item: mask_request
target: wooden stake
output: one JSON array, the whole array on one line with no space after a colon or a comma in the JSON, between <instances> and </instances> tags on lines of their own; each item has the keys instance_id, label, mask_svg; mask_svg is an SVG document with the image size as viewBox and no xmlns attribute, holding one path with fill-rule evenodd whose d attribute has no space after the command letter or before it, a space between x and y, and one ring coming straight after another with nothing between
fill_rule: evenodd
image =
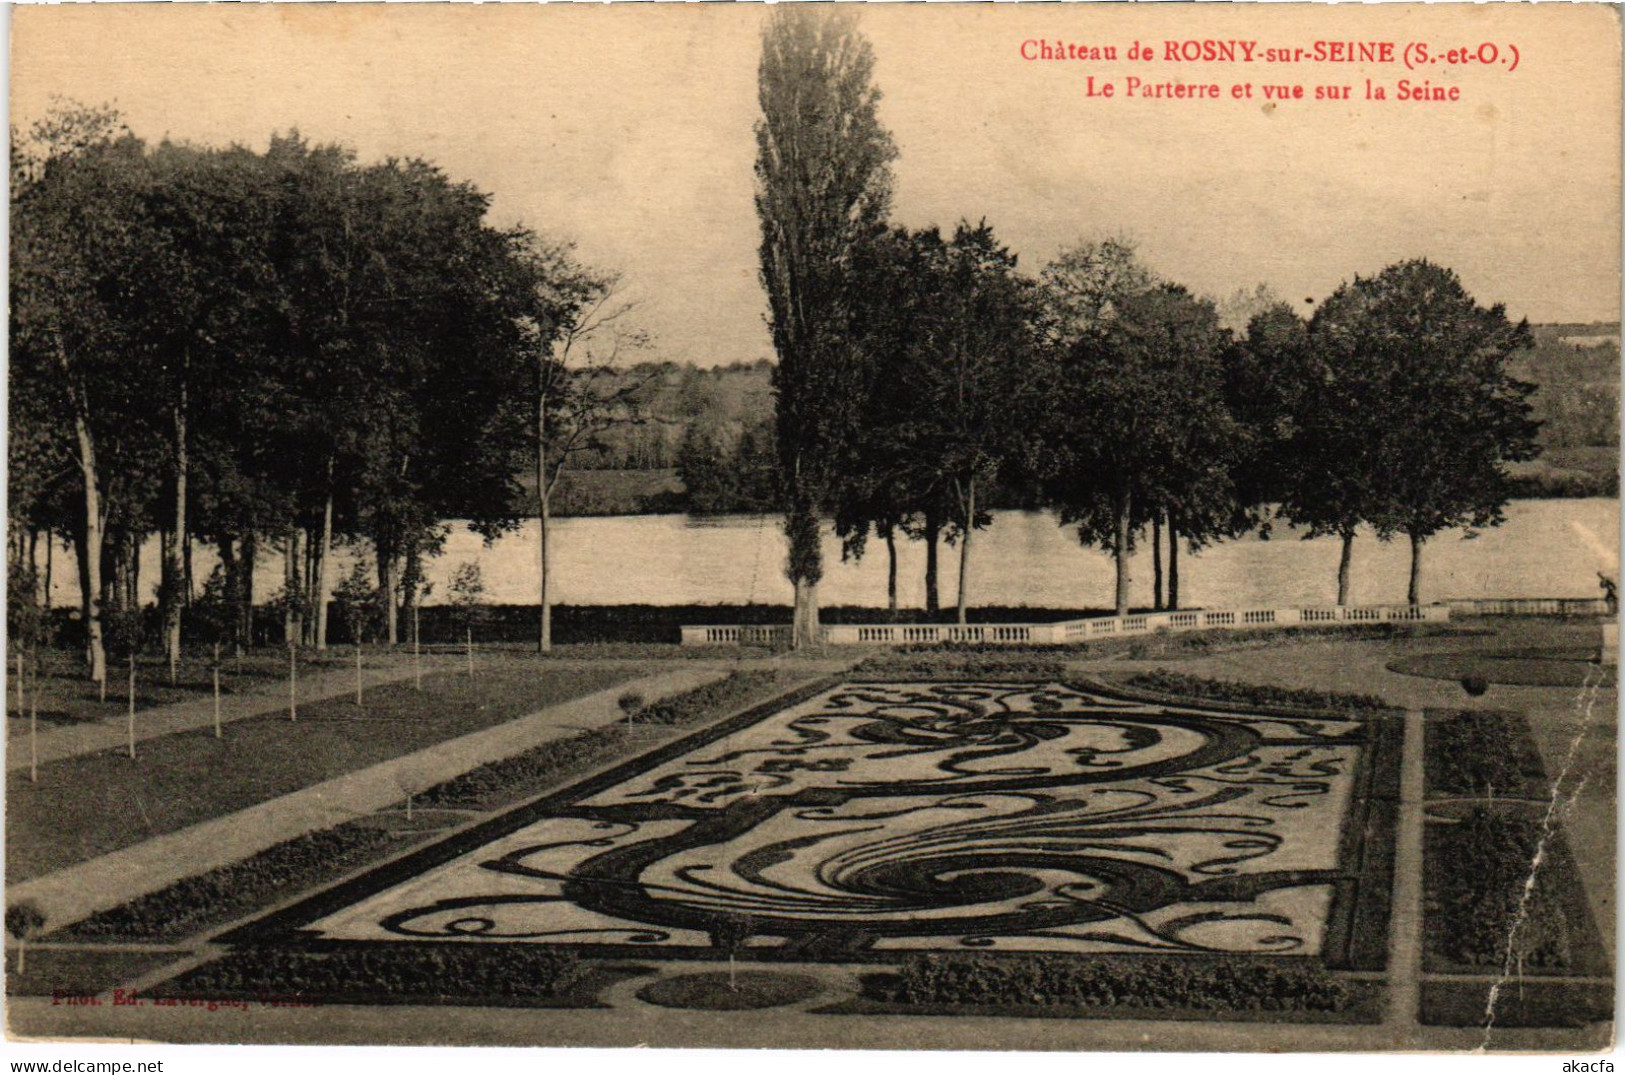
<instances>
[{"instance_id":1,"label":"wooden stake","mask_svg":"<svg viewBox=\"0 0 1625 1075\"><path fill-rule=\"evenodd\" d=\"M25 713L24 674L24 656L20 651L16 657L17 675L17 710L19 718Z\"/></svg>"},{"instance_id":2,"label":"wooden stake","mask_svg":"<svg viewBox=\"0 0 1625 1075\"><path fill-rule=\"evenodd\" d=\"M472 679L474 671L471 625L466 628L467 675Z\"/></svg>"},{"instance_id":3,"label":"wooden stake","mask_svg":"<svg viewBox=\"0 0 1625 1075\"><path fill-rule=\"evenodd\" d=\"M222 738L221 715L220 669L219 646L217 642L213 649L214 655L212 672L213 680L213 695L214 735L217 740Z\"/></svg>"},{"instance_id":4,"label":"wooden stake","mask_svg":"<svg viewBox=\"0 0 1625 1075\"><path fill-rule=\"evenodd\" d=\"M296 650L290 643L289 650L289 721L297 721L297 683Z\"/></svg>"},{"instance_id":5,"label":"wooden stake","mask_svg":"<svg viewBox=\"0 0 1625 1075\"><path fill-rule=\"evenodd\" d=\"M413 615L413 647L415 686L416 691L422 691L422 672L420 646L418 608L415 598L412 611Z\"/></svg>"},{"instance_id":6,"label":"wooden stake","mask_svg":"<svg viewBox=\"0 0 1625 1075\"><path fill-rule=\"evenodd\" d=\"M33 686L32 699L29 716L30 754L30 779L31 783L37 783L38 752L37 747L37 715L39 691L37 677Z\"/></svg>"},{"instance_id":7,"label":"wooden stake","mask_svg":"<svg viewBox=\"0 0 1625 1075\"><path fill-rule=\"evenodd\" d=\"M356 703L358 707L363 705L362 660L362 644L358 638L355 645L356 667Z\"/></svg>"},{"instance_id":8,"label":"wooden stake","mask_svg":"<svg viewBox=\"0 0 1625 1075\"><path fill-rule=\"evenodd\" d=\"M129 656L128 725L128 756L133 760L136 756L135 725L136 697L136 675L135 656L133 649Z\"/></svg>"}]
</instances>

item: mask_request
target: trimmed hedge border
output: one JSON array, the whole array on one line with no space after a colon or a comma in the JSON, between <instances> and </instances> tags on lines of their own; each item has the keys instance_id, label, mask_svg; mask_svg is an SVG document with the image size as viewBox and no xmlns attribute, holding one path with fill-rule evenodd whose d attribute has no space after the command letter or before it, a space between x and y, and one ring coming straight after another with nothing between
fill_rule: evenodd
<instances>
[{"instance_id":1,"label":"trimmed hedge border","mask_svg":"<svg viewBox=\"0 0 1625 1075\"><path fill-rule=\"evenodd\" d=\"M575 956L533 945L505 945L499 951L485 945L387 943L315 948L249 947L185 972L150 991L149 997L182 1000L197 998L261 1000L282 999L317 1004L426 1004L525 1007L599 1007L595 993L625 973L605 973L578 960Z\"/></svg>"},{"instance_id":2,"label":"trimmed hedge border","mask_svg":"<svg viewBox=\"0 0 1625 1075\"><path fill-rule=\"evenodd\" d=\"M1063 678L1065 668L1054 647L998 646L983 644L942 644L918 646L905 646L867 657L852 670L851 676L861 679L891 678L933 681L952 680L1018 680L1053 681Z\"/></svg>"},{"instance_id":3,"label":"trimmed hedge border","mask_svg":"<svg viewBox=\"0 0 1625 1075\"><path fill-rule=\"evenodd\" d=\"M724 679L640 706L626 723L619 722L546 743L508 758L488 763L425 791L417 800L422 806L480 809L494 808L584 768L606 761L628 746L637 726L677 727L697 722L721 709L745 704L748 699L778 685L778 674L772 671L735 671Z\"/></svg>"},{"instance_id":4,"label":"trimmed hedge border","mask_svg":"<svg viewBox=\"0 0 1625 1075\"><path fill-rule=\"evenodd\" d=\"M376 858L378 852L394 842L389 832L362 818L324 830L308 833L273 846L243 860L179 880L165 888L95 914L50 934L48 941L124 941L151 942L178 941L242 917L284 893L336 879Z\"/></svg>"},{"instance_id":5,"label":"trimmed hedge border","mask_svg":"<svg viewBox=\"0 0 1625 1075\"><path fill-rule=\"evenodd\" d=\"M1381 1020L1383 987L1377 982L1340 978L1307 961L1152 956L1139 954L1116 957L1029 954L1000 956L956 955L920 955L904 960L897 973L866 975L862 997L819 1010L855 1014L969 1015L1068 1018L1156 1019L1374 1023Z\"/></svg>"},{"instance_id":6,"label":"trimmed hedge border","mask_svg":"<svg viewBox=\"0 0 1625 1075\"><path fill-rule=\"evenodd\" d=\"M1308 711L1318 714L1390 714L1397 708L1379 697L1302 688L1289 688L1199 677L1158 668L1150 671L1135 673L1122 678L1104 678L1103 683L1110 689L1144 693L1165 699L1252 706L1281 711Z\"/></svg>"}]
</instances>

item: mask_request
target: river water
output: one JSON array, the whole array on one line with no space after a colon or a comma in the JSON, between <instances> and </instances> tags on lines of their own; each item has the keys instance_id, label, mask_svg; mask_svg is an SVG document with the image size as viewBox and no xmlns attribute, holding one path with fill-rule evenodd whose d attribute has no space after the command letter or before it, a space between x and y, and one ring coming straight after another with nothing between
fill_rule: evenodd
<instances>
[{"instance_id":1,"label":"river water","mask_svg":"<svg viewBox=\"0 0 1625 1075\"><path fill-rule=\"evenodd\" d=\"M563 604L789 604L793 593L783 574L786 545L776 518L660 516L558 518L553 525L554 599ZM1619 503L1617 499L1515 501L1507 507L1507 523L1468 539L1459 531L1438 535L1424 547L1423 600L1511 596L1599 597L1598 571L1617 577L1619 562ZM1115 576L1108 555L1083 546L1048 513L1005 511L974 539L968 589L972 604L1053 607L1109 607ZM1251 536L1180 557L1183 605L1222 608L1328 603L1335 599L1339 545L1335 539L1302 540L1280 527L1268 541ZM539 571L535 521L487 546L460 523L453 523L443 554L429 565L430 603L444 601L451 574L464 561L480 564L489 603L535 604ZM1354 544L1351 599L1357 603L1399 603L1405 600L1409 561L1408 541L1382 543L1363 531ZM826 575L819 592L822 604L885 605L887 556L877 541L861 561L841 563L839 541L825 534ZM924 606L924 546L903 540L899 545L899 598L903 606ZM53 575L53 602L63 605L78 601L71 554L59 548ZM1134 604L1150 605L1152 578L1149 554L1143 551L1132 562ZM945 606L956 601L958 551L942 548L941 597ZM281 557L264 558L256 577L256 594L269 595L281 586ZM144 547L142 582L159 579L155 540ZM193 568L199 586L216 561L200 546ZM340 549L331 578L336 581L349 570L353 554Z\"/></svg>"}]
</instances>

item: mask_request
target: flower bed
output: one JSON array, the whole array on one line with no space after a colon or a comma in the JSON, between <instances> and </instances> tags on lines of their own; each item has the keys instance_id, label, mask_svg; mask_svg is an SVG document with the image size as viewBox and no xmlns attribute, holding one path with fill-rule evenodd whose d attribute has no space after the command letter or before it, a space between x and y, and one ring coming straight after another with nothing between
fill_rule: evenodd
<instances>
[{"instance_id":1,"label":"flower bed","mask_svg":"<svg viewBox=\"0 0 1625 1075\"><path fill-rule=\"evenodd\" d=\"M1542 842L1543 826L1538 816L1524 816L1507 810L1475 807L1454 824L1430 823L1427 828L1425 878L1427 907L1426 966L1429 971L1455 973L1500 972L1510 963L1514 973L1606 974L1607 957L1601 952L1574 866L1560 832L1552 830Z\"/></svg>"},{"instance_id":2,"label":"flower bed","mask_svg":"<svg viewBox=\"0 0 1625 1075\"><path fill-rule=\"evenodd\" d=\"M1426 783L1429 793L1454 796L1505 795L1537 796L1545 793L1545 769L1521 714L1489 711L1429 711L1427 717L1425 744Z\"/></svg>"}]
</instances>

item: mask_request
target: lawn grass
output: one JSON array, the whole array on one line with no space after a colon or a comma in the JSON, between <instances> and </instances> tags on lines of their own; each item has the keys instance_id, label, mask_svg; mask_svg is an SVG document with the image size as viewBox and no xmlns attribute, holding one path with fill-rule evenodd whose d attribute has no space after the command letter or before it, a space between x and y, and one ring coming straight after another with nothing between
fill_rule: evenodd
<instances>
[{"instance_id":1,"label":"lawn grass","mask_svg":"<svg viewBox=\"0 0 1625 1075\"><path fill-rule=\"evenodd\" d=\"M400 811L383 812L279 843L243 860L179 880L165 888L100 912L49 936L53 941L154 943L179 941L230 923L291 895L326 885L414 844L440 838L434 830L467 816L463 810L486 811L516 802L623 754L648 749L648 728L695 724L780 691L783 674L770 671L737 673L717 682L652 701L638 712L639 723L620 722L591 729L477 768L415 796L420 829L409 828Z\"/></svg>"},{"instance_id":2,"label":"lawn grass","mask_svg":"<svg viewBox=\"0 0 1625 1075\"><path fill-rule=\"evenodd\" d=\"M1387 662L1387 670L1400 674L1459 682L1468 677L1480 678L1484 683L1521 686L1581 688L1587 686L1613 687L1617 681L1617 668L1594 661L1595 651L1566 649L1542 653L1520 652L1498 653L1434 653L1410 655Z\"/></svg>"},{"instance_id":3,"label":"lawn grass","mask_svg":"<svg viewBox=\"0 0 1625 1075\"><path fill-rule=\"evenodd\" d=\"M292 722L281 712L234 721L218 741L208 728L141 741L134 761L114 750L43 764L37 784L14 778L7 783L7 882L25 880L460 736L485 729L632 678L636 667L593 668L539 667L529 662L492 662L473 677L448 672L425 677L423 692L404 681L368 690L363 707L344 697L299 706L299 720Z\"/></svg>"},{"instance_id":4,"label":"lawn grass","mask_svg":"<svg viewBox=\"0 0 1625 1075\"><path fill-rule=\"evenodd\" d=\"M125 658L110 658L106 696L87 678L78 656L62 650L41 650L38 655L39 675L38 722L43 727L93 723L126 716L129 706L128 665ZM174 683L170 682L168 664L158 656L140 655L136 660L136 713L153 708L210 698L213 690L213 656L192 653L182 656ZM285 649L260 649L242 656L221 656L221 695L271 692L286 681L289 660ZM349 667L354 655L336 650L323 653L300 651L299 672L303 677ZM18 711L16 692L16 651L8 652L5 707L9 734L27 731L27 722ZM33 687L32 657L25 655L26 691L31 695Z\"/></svg>"},{"instance_id":5,"label":"lawn grass","mask_svg":"<svg viewBox=\"0 0 1625 1075\"><path fill-rule=\"evenodd\" d=\"M1505 982L1496 995L1494 1026L1508 1028L1546 1027L1577 1028L1612 1020L1614 1012L1614 990L1611 982L1546 982L1524 979ZM1483 1027L1487 1024L1489 994L1494 983L1492 979L1471 980L1435 980L1422 982L1418 1019L1424 1026Z\"/></svg>"},{"instance_id":6,"label":"lawn grass","mask_svg":"<svg viewBox=\"0 0 1625 1075\"><path fill-rule=\"evenodd\" d=\"M768 1008L803 1002L817 995L823 989L818 979L809 976L775 971L737 970L688 974L659 980L639 990L637 997L648 1003L667 1008L711 1011L736 1011Z\"/></svg>"},{"instance_id":7,"label":"lawn grass","mask_svg":"<svg viewBox=\"0 0 1625 1075\"><path fill-rule=\"evenodd\" d=\"M185 957L185 952L157 950L137 951L123 950L69 949L30 946L26 954L25 973L16 974L17 952L12 948L5 952L5 987L8 996L56 996L63 1004L70 998L102 998L102 1007L111 1002L103 996L114 988Z\"/></svg>"}]
</instances>

